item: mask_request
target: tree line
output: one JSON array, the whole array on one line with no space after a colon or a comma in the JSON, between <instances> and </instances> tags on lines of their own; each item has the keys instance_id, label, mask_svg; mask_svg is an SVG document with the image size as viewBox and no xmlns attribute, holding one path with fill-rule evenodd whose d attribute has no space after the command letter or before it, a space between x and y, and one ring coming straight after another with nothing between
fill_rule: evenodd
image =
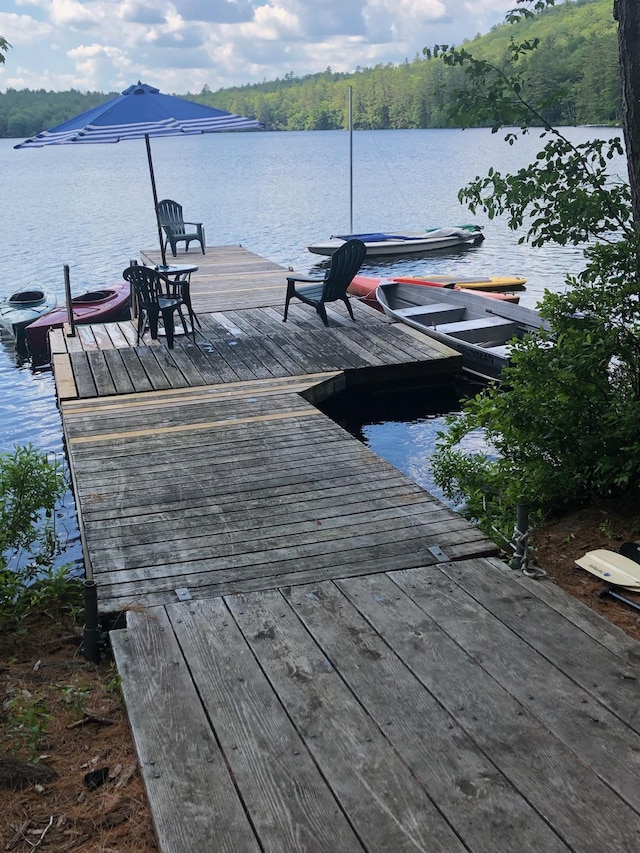
<instances>
[{"instance_id":1,"label":"tree line","mask_svg":"<svg viewBox=\"0 0 640 853\"><path fill-rule=\"evenodd\" d=\"M298 77L291 73L273 81L213 91L206 85L200 93L187 93L184 97L261 120L267 130L328 130L348 127L348 87L353 89L353 125L355 129L390 129L452 127L449 105L462 84L462 68L447 66L438 55L426 50L397 65L390 64L356 69L353 74L335 73L330 67L320 73ZM511 39L538 40L538 49L520 58L527 99L544 105L544 120L561 125L619 125L621 113L620 72L617 44L617 29L610 0L574 0L550 8L531 19L523 19L514 27L504 23L493 28L491 32L464 43L465 49L500 68L509 66ZM0 95L0 137L26 137L53 126L117 94L79 91L55 92L10 89Z\"/></svg>"}]
</instances>

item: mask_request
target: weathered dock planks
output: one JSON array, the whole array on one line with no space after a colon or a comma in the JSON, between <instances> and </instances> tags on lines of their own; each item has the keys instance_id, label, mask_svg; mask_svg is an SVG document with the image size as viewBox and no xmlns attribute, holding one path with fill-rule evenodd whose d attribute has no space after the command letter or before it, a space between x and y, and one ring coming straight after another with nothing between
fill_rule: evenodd
<instances>
[{"instance_id":1,"label":"weathered dock planks","mask_svg":"<svg viewBox=\"0 0 640 853\"><path fill-rule=\"evenodd\" d=\"M425 337L415 338L401 326L385 322L385 318L364 306L355 305L357 325L338 316L329 330L312 322L304 311L291 311L290 319L285 325L272 308L201 315L202 327L196 341L178 339L173 351L161 345L123 347L99 346L87 335L67 353L59 353L63 331L54 332L54 371L62 380L58 388L59 399L82 398L208 384L219 382L281 377L326 371L359 372L358 382L365 382L366 371L376 370L376 382L423 380L454 372L459 368L459 356ZM118 329L131 328L131 322L115 324Z\"/></svg>"},{"instance_id":2,"label":"weathered dock planks","mask_svg":"<svg viewBox=\"0 0 640 853\"><path fill-rule=\"evenodd\" d=\"M464 520L367 449L304 398L305 391L320 381L336 380L335 373L285 379L257 381L62 403L62 414L89 569L97 583L101 608L106 612L176 601L177 591L187 589L193 598L317 579L409 567L437 561L429 547L438 547L453 557L495 554L498 548Z\"/></svg>"},{"instance_id":3,"label":"weathered dock planks","mask_svg":"<svg viewBox=\"0 0 640 853\"><path fill-rule=\"evenodd\" d=\"M326 330L308 307L295 305L288 323L281 323L284 270L238 246L199 254L191 292L203 333L170 351L160 342L136 346L132 323L85 328L77 337L53 336L54 367L88 573L97 581L101 614L126 613L126 628L110 634L161 852L213 850L231 853L389 853L634 852L640 848L640 788L639 645L549 582L527 580L496 559L497 547L476 529L343 431L317 408L330 394L365 382L434 382L460 367L457 354L357 303L355 325L338 306Z\"/></svg>"},{"instance_id":4,"label":"weathered dock planks","mask_svg":"<svg viewBox=\"0 0 640 853\"><path fill-rule=\"evenodd\" d=\"M128 629L111 634L128 708L134 709L133 729L152 808L162 821L158 831L161 851L194 849L288 851L470 851L474 853L637 850L640 839L640 798L636 781L640 770L640 736L636 709L640 659L637 645L583 606L581 615L601 638L593 639L568 616L551 611L537 590L551 585L521 578L494 560L480 559L231 595L128 613ZM176 789L189 792L184 812L162 808ZM561 590L553 590L559 608L568 602Z\"/></svg>"},{"instance_id":5,"label":"weathered dock planks","mask_svg":"<svg viewBox=\"0 0 640 853\"><path fill-rule=\"evenodd\" d=\"M201 323L195 342L179 335L173 351L146 336L142 346L136 346L136 333L132 322L77 327L77 336L69 337L64 330L55 330L50 335L54 374L58 377L57 392L60 400L186 387L224 382L292 376L323 371L344 371L361 383L375 379L376 383L423 381L460 370L460 355L420 333L393 322L380 313L352 299L356 323L351 322L343 305L328 305L331 326L326 330L311 307L293 304L286 324L281 321L287 270L240 247L213 248L196 260L200 269L192 275L191 298ZM155 264L153 252L144 256Z\"/></svg>"}]
</instances>

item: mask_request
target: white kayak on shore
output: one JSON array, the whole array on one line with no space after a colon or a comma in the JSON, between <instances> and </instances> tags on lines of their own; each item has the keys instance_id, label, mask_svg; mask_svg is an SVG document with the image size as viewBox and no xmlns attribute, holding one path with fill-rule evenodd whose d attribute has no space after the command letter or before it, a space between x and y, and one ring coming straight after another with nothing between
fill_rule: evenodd
<instances>
[{"instance_id":1,"label":"white kayak on shore","mask_svg":"<svg viewBox=\"0 0 640 853\"><path fill-rule=\"evenodd\" d=\"M586 553L583 557L574 561L577 565L609 584L623 587L628 590L635 590L640 591L640 564L626 556L606 549L597 549Z\"/></svg>"}]
</instances>

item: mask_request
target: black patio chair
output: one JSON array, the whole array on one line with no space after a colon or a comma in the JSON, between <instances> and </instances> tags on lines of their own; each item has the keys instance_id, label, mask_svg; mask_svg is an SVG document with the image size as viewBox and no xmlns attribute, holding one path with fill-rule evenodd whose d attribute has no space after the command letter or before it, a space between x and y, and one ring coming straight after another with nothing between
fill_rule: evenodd
<instances>
[{"instance_id":1,"label":"black patio chair","mask_svg":"<svg viewBox=\"0 0 640 853\"><path fill-rule=\"evenodd\" d=\"M331 257L330 266L322 280L316 277L293 275L287 277L287 289L283 320L286 323L290 299L295 298L314 307L322 319L325 326L329 326L325 304L336 301L344 302L351 318L355 323L355 318L347 294L347 289L360 268L366 253L365 244L356 238L347 241L336 250ZM297 286L298 282L303 284Z\"/></svg>"},{"instance_id":2,"label":"black patio chair","mask_svg":"<svg viewBox=\"0 0 640 853\"><path fill-rule=\"evenodd\" d=\"M183 209L181 205L171 199L164 199L157 203L160 223L166 235L164 244L165 250L168 243L171 247L173 257L177 256L177 243L182 242L186 243L185 249L187 252L191 241L200 242L202 253L205 254L205 237L203 223L185 222L183 215ZM188 231L186 226L192 226Z\"/></svg>"},{"instance_id":3,"label":"black patio chair","mask_svg":"<svg viewBox=\"0 0 640 853\"><path fill-rule=\"evenodd\" d=\"M123 278L130 283L136 298L138 307L137 344L142 340L148 323L152 339L158 339L158 323L161 315L168 347L173 349L174 339L174 313L178 312L185 334L189 334L182 307L185 303L182 297L175 292L174 285L171 280L154 269L140 265L133 265L124 270ZM195 343L195 328L192 324L193 337Z\"/></svg>"}]
</instances>

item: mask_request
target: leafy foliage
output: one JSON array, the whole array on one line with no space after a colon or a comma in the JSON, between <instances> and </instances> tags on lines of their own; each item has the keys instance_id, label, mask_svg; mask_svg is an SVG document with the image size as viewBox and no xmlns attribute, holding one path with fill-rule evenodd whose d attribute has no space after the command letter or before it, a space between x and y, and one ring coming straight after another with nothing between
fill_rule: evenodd
<instances>
[{"instance_id":1,"label":"leafy foliage","mask_svg":"<svg viewBox=\"0 0 640 853\"><path fill-rule=\"evenodd\" d=\"M539 514L630 489L640 484L640 229L634 219L630 186L607 176L607 166L615 155L623 153L620 141L604 142L600 140L574 146L557 130L544 123L541 137L549 139L530 166L506 177L492 170L484 178L479 177L459 193L473 211L482 207L490 217L505 215L511 229L525 229L521 238L540 248L548 243L585 245L585 270L577 277L568 277L565 294L546 292L539 311L549 320L553 333L516 343L511 365L504 373L502 386L491 386L466 404L462 416L441 435L434 461L435 480L451 498L464 502L467 515L478 520L485 530L499 528L506 537L514 521L516 504L523 500ZM484 108L491 113L495 131L512 120L517 109L523 134L540 121L541 111L523 99L523 71L517 66L522 55L537 50L537 43L512 44L513 68L498 68L463 51L446 50L446 60L466 68L476 93L470 108L472 122ZM495 454L466 454L460 443L466 434L482 428ZM458 117L463 117L468 98L464 95L454 104ZM493 102L486 105L478 94L477 81L482 81L481 90ZM509 130L505 140L513 145L519 134ZM540 0L535 6L539 10L554 0ZM518 9L510 17L518 20Z\"/></svg>"},{"instance_id":2,"label":"leafy foliage","mask_svg":"<svg viewBox=\"0 0 640 853\"><path fill-rule=\"evenodd\" d=\"M60 465L47 459L46 455L31 445L16 447L13 453L0 454L0 555L10 548L15 550L30 548L43 534L37 525L42 511L51 516L57 499L64 493L65 484Z\"/></svg>"},{"instance_id":3,"label":"leafy foliage","mask_svg":"<svg viewBox=\"0 0 640 853\"><path fill-rule=\"evenodd\" d=\"M630 225L632 214L628 184L609 176L606 168L614 156L624 154L620 139L600 140L574 145L559 132L550 127L540 137L551 136L532 164L512 175L504 176L491 168L486 177L479 177L459 192L459 200L467 203L472 213L482 207L490 218L506 214L511 230L527 229L518 240L539 247L550 241L560 245L580 245L595 237L608 242L617 239ZM512 143L516 140L516 133L508 133L505 140ZM549 215L550 208L557 215Z\"/></svg>"},{"instance_id":4,"label":"leafy foliage","mask_svg":"<svg viewBox=\"0 0 640 853\"><path fill-rule=\"evenodd\" d=\"M34 695L26 691L20 691L7 703L6 716L6 739L13 750L26 754L30 760L35 761L45 745L48 724L51 718L51 711L43 695Z\"/></svg>"},{"instance_id":5,"label":"leafy foliage","mask_svg":"<svg viewBox=\"0 0 640 853\"><path fill-rule=\"evenodd\" d=\"M59 547L54 524L54 512L57 500L65 493L66 485L61 466L31 445L15 448L13 452L0 455L0 627L15 626L31 612L45 610L70 602L74 595L69 583L67 567L54 568L53 559Z\"/></svg>"}]
</instances>

